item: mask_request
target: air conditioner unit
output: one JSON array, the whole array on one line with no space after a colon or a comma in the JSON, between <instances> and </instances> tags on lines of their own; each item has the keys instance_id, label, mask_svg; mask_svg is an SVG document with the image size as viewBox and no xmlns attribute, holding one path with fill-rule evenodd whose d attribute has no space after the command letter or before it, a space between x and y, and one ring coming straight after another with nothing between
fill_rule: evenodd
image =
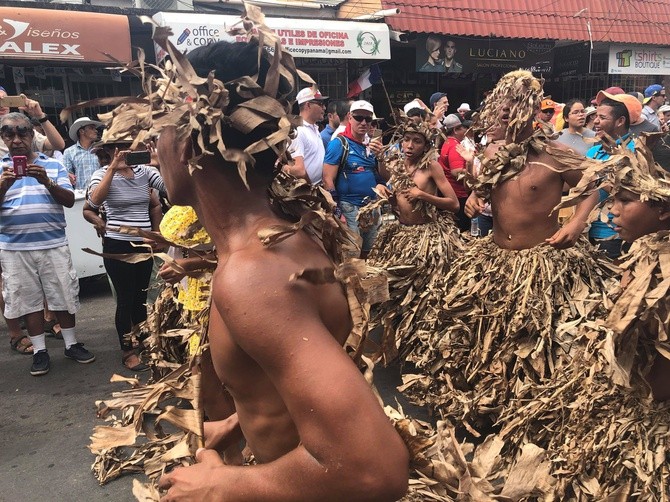
<instances>
[{"instance_id":1,"label":"air conditioner unit","mask_svg":"<svg viewBox=\"0 0 670 502\"><path fill-rule=\"evenodd\" d=\"M134 8L153 10L160 12L163 11L194 11L193 0L133 0Z\"/></svg>"}]
</instances>

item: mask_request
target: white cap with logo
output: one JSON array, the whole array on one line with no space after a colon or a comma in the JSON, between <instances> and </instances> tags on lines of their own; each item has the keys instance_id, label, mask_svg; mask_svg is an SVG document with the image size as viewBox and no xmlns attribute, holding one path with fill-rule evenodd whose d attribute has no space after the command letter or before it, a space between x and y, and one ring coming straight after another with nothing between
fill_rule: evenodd
<instances>
[{"instance_id":1,"label":"white cap with logo","mask_svg":"<svg viewBox=\"0 0 670 502\"><path fill-rule=\"evenodd\" d=\"M359 100L353 102L350 107L350 113L353 113L355 111L361 111L359 110L367 111L373 114L374 114L374 109L372 104L367 101L363 100Z\"/></svg>"},{"instance_id":2,"label":"white cap with logo","mask_svg":"<svg viewBox=\"0 0 670 502\"><path fill-rule=\"evenodd\" d=\"M323 96L317 88L313 87L305 88L298 92L296 97L298 105L311 101L318 101L327 100L329 96Z\"/></svg>"}]
</instances>

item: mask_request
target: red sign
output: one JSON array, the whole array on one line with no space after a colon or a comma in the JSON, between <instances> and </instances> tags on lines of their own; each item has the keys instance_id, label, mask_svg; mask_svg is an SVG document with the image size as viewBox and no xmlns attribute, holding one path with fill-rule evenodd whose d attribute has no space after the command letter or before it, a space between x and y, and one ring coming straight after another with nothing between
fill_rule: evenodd
<instances>
[{"instance_id":1,"label":"red sign","mask_svg":"<svg viewBox=\"0 0 670 502\"><path fill-rule=\"evenodd\" d=\"M122 62L131 61L131 48L128 21L126 16L96 13L10 7L0 7L0 59L80 61L89 62L112 62L104 53L108 53Z\"/></svg>"}]
</instances>

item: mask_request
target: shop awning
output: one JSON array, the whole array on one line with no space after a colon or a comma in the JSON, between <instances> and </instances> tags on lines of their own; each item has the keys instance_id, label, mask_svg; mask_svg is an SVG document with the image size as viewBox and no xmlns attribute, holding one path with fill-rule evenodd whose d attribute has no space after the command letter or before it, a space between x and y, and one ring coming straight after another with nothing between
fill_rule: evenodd
<instances>
[{"instance_id":1,"label":"shop awning","mask_svg":"<svg viewBox=\"0 0 670 502\"><path fill-rule=\"evenodd\" d=\"M390 60L389 30L386 24L314 19L266 18L266 24L281 37L282 43L289 53L298 58L323 58ZM152 17L160 26L170 26L174 34L170 39L179 50L185 51L220 40L235 41L245 41L244 37L235 37L228 35L227 31L240 22L240 16L226 15L171 13L160 12ZM160 61L165 56L157 47L157 60Z\"/></svg>"},{"instance_id":2,"label":"shop awning","mask_svg":"<svg viewBox=\"0 0 670 502\"><path fill-rule=\"evenodd\" d=\"M383 9L400 8L400 14L386 18L387 23L395 30L411 32L490 37L589 41L589 24L593 41L664 45L669 45L670 23L670 3L666 0L629 0L625 1L585 0L565 0L558 2L539 0L436 0L421 2L406 0L382 0Z\"/></svg>"},{"instance_id":3,"label":"shop awning","mask_svg":"<svg viewBox=\"0 0 670 502\"><path fill-rule=\"evenodd\" d=\"M130 33L127 16L86 12L8 7L0 7L0 60L21 60L79 62L104 62L108 63L112 61L105 53L123 62L131 61Z\"/></svg>"}]
</instances>

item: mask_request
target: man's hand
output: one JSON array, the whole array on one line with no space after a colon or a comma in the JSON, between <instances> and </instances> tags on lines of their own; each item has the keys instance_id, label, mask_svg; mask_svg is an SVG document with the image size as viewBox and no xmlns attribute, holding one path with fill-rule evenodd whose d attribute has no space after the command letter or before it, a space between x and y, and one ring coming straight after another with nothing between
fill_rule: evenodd
<instances>
[{"instance_id":1,"label":"man's hand","mask_svg":"<svg viewBox=\"0 0 670 502\"><path fill-rule=\"evenodd\" d=\"M146 148L150 153L151 159L148 165L159 169L160 165L155 141L153 140L146 143Z\"/></svg>"},{"instance_id":2,"label":"man's hand","mask_svg":"<svg viewBox=\"0 0 670 502\"><path fill-rule=\"evenodd\" d=\"M181 272L174 268L171 264L167 262L163 264L157 274L166 282L170 284L174 284L182 280L186 275L185 271ZM176 259L175 262L181 266L180 259Z\"/></svg>"},{"instance_id":3,"label":"man's hand","mask_svg":"<svg viewBox=\"0 0 670 502\"><path fill-rule=\"evenodd\" d=\"M413 187L410 189L402 190L401 194L410 202L414 202L422 199L424 192L417 187Z\"/></svg>"},{"instance_id":4,"label":"man's hand","mask_svg":"<svg viewBox=\"0 0 670 502\"><path fill-rule=\"evenodd\" d=\"M223 499L222 490L226 488L217 484L220 480L220 468L225 466L218 453L213 450L201 448L196 453L197 464L192 466L177 468L168 474L163 475L160 479L158 487L162 490L167 490L166 494L161 498L161 502L168 502L191 501L198 502L202 501L215 502Z\"/></svg>"},{"instance_id":5,"label":"man's hand","mask_svg":"<svg viewBox=\"0 0 670 502\"><path fill-rule=\"evenodd\" d=\"M444 103L440 103L434 108L433 112L435 119L438 123L441 121L445 114L447 110L447 105Z\"/></svg>"},{"instance_id":6,"label":"man's hand","mask_svg":"<svg viewBox=\"0 0 670 502\"><path fill-rule=\"evenodd\" d=\"M2 174L0 177L0 189L6 191L13 185L17 178L12 168L6 168L2 170Z\"/></svg>"},{"instance_id":7,"label":"man's hand","mask_svg":"<svg viewBox=\"0 0 670 502\"><path fill-rule=\"evenodd\" d=\"M74 188L76 185L76 179L77 179L75 174L71 173L68 172L68 177L71 184Z\"/></svg>"},{"instance_id":8,"label":"man's hand","mask_svg":"<svg viewBox=\"0 0 670 502\"><path fill-rule=\"evenodd\" d=\"M45 168L35 164L28 164L27 169L27 175L34 178L43 185L48 187L51 181L46 172Z\"/></svg>"},{"instance_id":9,"label":"man's hand","mask_svg":"<svg viewBox=\"0 0 670 502\"><path fill-rule=\"evenodd\" d=\"M25 106L19 107L19 110L27 112L30 117L35 118L41 118L44 114L38 101L28 98L23 95L25 98Z\"/></svg>"},{"instance_id":10,"label":"man's hand","mask_svg":"<svg viewBox=\"0 0 670 502\"><path fill-rule=\"evenodd\" d=\"M377 157L378 157L382 154L384 150L384 146L380 138L376 138L374 139L373 139L369 142L368 147L373 154Z\"/></svg>"},{"instance_id":11,"label":"man's hand","mask_svg":"<svg viewBox=\"0 0 670 502\"><path fill-rule=\"evenodd\" d=\"M466 201L464 208L464 212L468 218L473 218L479 216L482 212L485 206L485 200L477 196L473 191Z\"/></svg>"},{"instance_id":12,"label":"man's hand","mask_svg":"<svg viewBox=\"0 0 670 502\"><path fill-rule=\"evenodd\" d=\"M576 242L586 226L586 224L573 218L548 239L545 239L545 242L556 249L564 249L572 247Z\"/></svg>"}]
</instances>

